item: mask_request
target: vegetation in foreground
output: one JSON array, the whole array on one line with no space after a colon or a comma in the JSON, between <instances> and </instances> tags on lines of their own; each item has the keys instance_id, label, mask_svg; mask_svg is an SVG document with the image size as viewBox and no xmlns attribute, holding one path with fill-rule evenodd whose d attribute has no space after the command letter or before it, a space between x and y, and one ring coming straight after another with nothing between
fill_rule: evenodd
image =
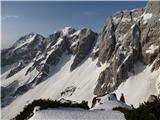
<instances>
[{"instance_id":1,"label":"vegetation in foreground","mask_svg":"<svg viewBox=\"0 0 160 120\"><path fill-rule=\"evenodd\" d=\"M64 101L66 102L56 101L55 99L55 101L48 99L37 99L39 100L35 100L31 103L24 107L24 110L14 118L12 119L15 120L24 120L30 118L32 116L33 116L34 113L33 112L35 107L38 106L40 110L50 108L65 107L80 108L87 109L87 110L89 109L88 104L88 102L83 101L80 103L72 103L72 101Z\"/></svg>"},{"instance_id":2,"label":"vegetation in foreground","mask_svg":"<svg viewBox=\"0 0 160 120\"><path fill-rule=\"evenodd\" d=\"M113 110L117 110L123 113L124 113L126 119L129 120L160 120L160 100L157 100L153 102L146 102L142 104L137 108L134 108L133 105L131 109L130 109L119 107L113 108Z\"/></svg>"}]
</instances>

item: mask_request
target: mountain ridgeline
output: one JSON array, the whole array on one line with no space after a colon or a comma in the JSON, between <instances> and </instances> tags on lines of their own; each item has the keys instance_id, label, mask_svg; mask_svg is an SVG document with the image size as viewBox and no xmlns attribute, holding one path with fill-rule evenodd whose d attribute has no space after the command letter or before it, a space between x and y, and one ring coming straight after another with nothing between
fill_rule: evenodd
<instances>
[{"instance_id":1,"label":"mountain ridgeline","mask_svg":"<svg viewBox=\"0 0 160 120\"><path fill-rule=\"evenodd\" d=\"M98 79L96 79L96 84L93 89L92 93L96 96L102 96L108 93L114 92L121 84L123 82L127 80L132 73L133 76L137 74L134 67L137 62L139 62L147 66L152 66L150 70L152 72L159 70L160 66L160 1L155 1L153 2L148 2L146 6L142 8L131 10L118 12L109 17L102 30L99 34L94 32L88 28L82 28L81 30L77 30L71 27L67 27L52 34L46 38L36 33L31 33L20 38L11 48L5 49L1 51L2 63L2 73L6 74L2 76L4 80L10 80L10 82L1 86L2 90L2 94L1 98L3 107L7 106L15 100L17 96L21 96L41 83L48 80L49 76L54 76L54 71L56 67L62 60L64 55L67 56L73 56L73 61L69 68L71 73L80 67L87 59L91 58L93 62L96 62L96 69L100 68L106 65L104 69L98 75ZM73 86L68 86L65 91L59 91L62 93L67 94L67 92L71 92L70 97L77 89ZM21 77L19 81L15 78L23 69L24 73ZM7 66L10 66L10 69L6 69ZM60 69L64 69L62 65ZM81 73L78 74L81 76ZM86 78L89 76L85 76Z\"/></svg>"}]
</instances>

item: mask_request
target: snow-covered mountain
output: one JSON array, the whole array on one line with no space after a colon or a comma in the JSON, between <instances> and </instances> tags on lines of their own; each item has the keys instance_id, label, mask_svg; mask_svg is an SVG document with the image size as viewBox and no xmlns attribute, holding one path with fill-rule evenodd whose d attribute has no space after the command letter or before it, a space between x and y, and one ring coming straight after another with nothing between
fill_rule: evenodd
<instances>
[{"instance_id":1,"label":"snow-covered mountain","mask_svg":"<svg viewBox=\"0 0 160 120\"><path fill-rule=\"evenodd\" d=\"M1 87L2 92L1 96L2 104L2 119L10 119L14 117L23 110L24 106L36 99L43 98L57 100L63 98L74 101L80 102L84 100L88 102L90 107L92 104L93 97L100 97L102 101L93 108L87 114L91 114L90 120L96 115L94 111L99 110L106 110L98 113L102 115L102 119L103 119L105 112L108 111L108 119L125 119L122 113L117 113L112 111L113 107L121 106L128 107L117 100L108 100L109 94L107 93L116 93L118 100L122 92L123 93L127 104L132 104L137 107L141 103L147 100L150 95L153 94L157 96L160 94L160 1L155 2L149 2L144 8L118 12L109 17L99 35L88 28L84 28L77 30L71 27L67 27L52 34L47 38L35 33L31 33L21 38L9 48L1 51L2 62ZM32 119L38 119L47 115L53 117L51 116L57 113L51 110L47 111L41 111L35 114ZM78 114L82 111L80 110L75 111L71 109L66 114L66 110L59 111L64 115L75 114L83 119L87 113Z\"/></svg>"}]
</instances>

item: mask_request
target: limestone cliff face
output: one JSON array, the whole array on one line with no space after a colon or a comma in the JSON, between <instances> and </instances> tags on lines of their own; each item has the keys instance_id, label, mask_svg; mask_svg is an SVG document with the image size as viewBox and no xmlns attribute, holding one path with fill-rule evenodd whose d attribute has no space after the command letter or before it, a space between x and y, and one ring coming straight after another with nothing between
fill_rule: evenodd
<instances>
[{"instance_id":1,"label":"limestone cliff face","mask_svg":"<svg viewBox=\"0 0 160 120\"><path fill-rule=\"evenodd\" d=\"M100 96L106 93L107 92L111 92L115 90L119 85L129 77L129 73L135 73L134 68L134 64L139 61L147 65L150 64L154 63L154 64L151 71L153 71L159 68L160 66L160 3L158 0L157 2L153 1L148 3L145 8L132 10L128 11L123 11L115 13L114 15L109 18L98 38L98 41L95 48L94 52L92 53L92 57L93 59L98 58L98 62L97 65L99 66L105 63L109 64L107 67L99 76L98 82L94 91L94 94Z\"/></svg>"}]
</instances>

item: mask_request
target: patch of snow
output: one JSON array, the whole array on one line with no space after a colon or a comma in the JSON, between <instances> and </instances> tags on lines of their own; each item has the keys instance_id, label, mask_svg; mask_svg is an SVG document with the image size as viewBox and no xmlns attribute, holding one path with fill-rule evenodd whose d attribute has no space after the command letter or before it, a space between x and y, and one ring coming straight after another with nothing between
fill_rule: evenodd
<instances>
[{"instance_id":1,"label":"patch of snow","mask_svg":"<svg viewBox=\"0 0 160 120\"><path fill-rule=\"evenodd\" d=\"M24 41L22 39L22 42L21 40L19 44L19 42L13 45L15 46L13 50L13 51L19 48L20 48L25 45L29 43L34 40L37 35L35 32L33 35L29 35L27 39Z\"/></svg>"},{"instance_id":2,"label":"patch of snow","mask_svg":"<svg viewBox=\"0 0 160 120\"><path fill-rule=\"evenodd\" d=\"M126 38L127 34L123 34L125 35L121 35L118 39L120 41L122 41Z\"/></svg>"},{"instance_id":3,"label":"patch of snow","mask_svg":"<svg viewBox=\"0 0 160 120\"><path fill-rule=\"evenodd\" d=\"M78 44L79 41L77 40L73 42L71 46L72 47Z\"/></svg>"},{"instance_id":4,"label":"patch of snow","mask_svg":"<svg viewBox=\"0 0 160 120\"><path fill-rule=\"evenodd\" d=\"M122 18L122 22L130 22L132 20L129 18Z\"/></svg>"},{"instance_id":5,"label":"patch of snow","mask_svg":"<svg viewBox=\"0 0 160 120\"><path fill-rule=\"evenodd\" d=\"M114 17L113 16L113 21L117 24L119 22L121 18L119 17L120 18Z\"/></svg>"},{"instance_id":6,"label":"patch of snow","mask_svg":"<svg viewBox=\"0 0 160 120\"><path fill-rule=\"evenodd\" d=\"M79 35L81 30L79 30L77 31L72 34L71 33L71 37L77 35Z\"/></svg>"},{"instance_id":7,"label":"patch of snow","mask_svg":"<svg viewBox=\"0 0 160 120\"><path fill-rule=\"evenodd\" d=\"M155 46L153 43L149 48L149 49L146 50L146 53L154 54L155 50L156 50L160 47L159 46Z\"/></svg>"},{"instance_id":8,"label":"patch of snow","mask_svg":"<svg viewBox=\"0 0 160 120\"><path fill-rule=\"evenodd\" d=\"M55 45L54 46L60 45L63 40L63 38L59 38Z\"/></svg>"},{"instance_id":9,"label":"patch of snow","mask_svg":"<svg viewBox=\"0 0 160 120\"><path fill-rule=\"evenodd\" d=\"M94 47L92 52L95 53L99 51L99 48Z\"/></svg>"},{"instance_id":10,"label":"patch of snow","mask_svg":"<svg viewBox=\"0 0 160 120\"><path fill-rule=\"evenodd\" d=\"M152 17L152 13L144 13L142 16L144 21L143 24L146 24L148 20Z\"/></svg>"},{"instance_id":11,"label":"patch of snow","mask_svg":"<svg viewBox=\"0 0 160 120\"><path fill-rule=\"evenodd\" d=\"M63 29L62 30L64 36L67 35L68 35L69 30L73 28L71 27L66 27Z\"/></svg>"},{"instance_id":12,"label":"patch of snow","mask_svg":"<svg viewBox=\"0 0 160 120\"><path fill-rule=\"evenodd\" d=\"M127 108L125 107L129 108L129 106L124 103L123 103L119 101L115 98L115 99L112 98L112 100L109 100L109 96L111 98L112 97L114 96L108 95L105 96L100 98L100 102L99 102L95 105L96 106L91 109L92 110L98 110L102 109L106 111L111 111L113 108L118 107L124 107Z\"/></svg>"},{"instance_id":13,"label":"patch of snow","mask_svg":"<svg viewBox=\"0 0 160 120\"><path fill-rule=\"evenodd\" d=\"M159 96L160 94L160 75L159 75L157 80L156 83L156 91L157 89Z\"/></svg>"},{"instance_id":14,"label":"patch of snow","mask_svg":"<svg viewBox=\"0 0 160 120\"><path fill-rule=\"evenodd\" d=\"M132 30L134 28L136 24L133 24L131 27Z\"/></svg>"}]
</instances>

